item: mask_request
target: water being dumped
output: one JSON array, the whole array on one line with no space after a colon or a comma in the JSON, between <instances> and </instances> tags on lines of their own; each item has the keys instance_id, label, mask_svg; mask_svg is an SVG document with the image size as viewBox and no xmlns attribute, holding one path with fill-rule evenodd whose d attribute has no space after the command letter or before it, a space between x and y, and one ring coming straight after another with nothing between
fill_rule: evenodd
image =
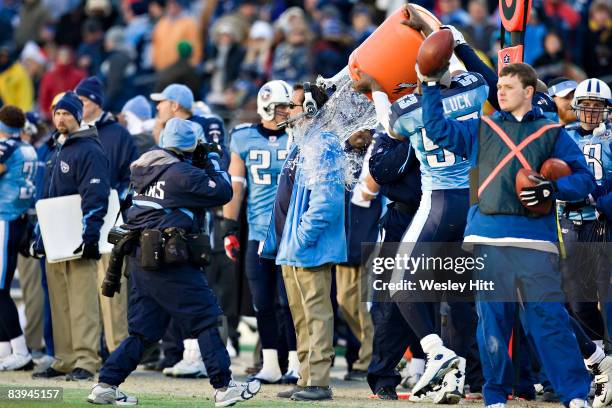
<instances>
[{"instance_id":1,"label":"water being dumped","mask_svg":"<svg viewBox=\"0 0 612 408\"><path fill-rule=\"evenodd\" d=\"M347 152L345 148L345 143L353 133L365 129L372 129L376 127L377 122L375 109L373 104L369 99L353 90L347 67L331 79L318 79L317 84L329 89L335 89L330 98L314 118L303 118L293 124L293 139L300 149L302 173L306 176L301 180L310 185L317 185L323 182L343 182L350 190L355 183L358 176L356 172L361 166L362 159L355 153Z\"/></svg>"}]
</instances>

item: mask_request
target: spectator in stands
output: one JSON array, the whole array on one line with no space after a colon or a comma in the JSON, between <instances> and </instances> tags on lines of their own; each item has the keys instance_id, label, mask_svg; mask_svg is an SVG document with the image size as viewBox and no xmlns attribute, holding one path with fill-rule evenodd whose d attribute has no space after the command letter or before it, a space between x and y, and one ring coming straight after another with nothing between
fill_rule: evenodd
<instances>
[{"instance_id":1,"label":"spectator in stands","mask_svg":"<svg viewBox=\"0 0 612 408\"><path fill-rule=\"evenodd\" d=\"M590 52L583 53L583 66L588 77L598 77L608 83L612 83L612 73L610 67L612 60L612 17L611 4L605 0L596 0L591 5L589 11L588 30L584 40L584 50L594 50Z\"/></svg>"},{"instance_id":2,"label":"spectator in stands","mask_svg":"<svg viewBox=\"0 0 612 408\"><path fill-rule=\"evenodd\" d=\"M578 41L577 30L580 23L580 14L567 0L542 0L543 20L548 28L557 32L566 49L572 49L572 47L578 47L582 44ZM576 49L573 53L578 54L582 50ZM589 54L588 49L585 53Z\"/></svg>"},{"instance_id":3,"label":"spectator in stands","mask_svg":"<svg viewBox=\"0 0 612 408\"><path fill-rule=\"evenodd\" d=\"M524 48L524 61L528 64L533 65L536 59L543 54L544 50L543 49L544 38L547 32L546 26L542 23L540 18L536 9L532 9L525 33L525 44L529 44L529 46Z\"/></svg>"},{"instance_id":4,"label":"spectator in stands","mask_svg":"<svg viewBox=\"0 0 612 408\"><path fill-rule=\"evenodd\" d=\"M29 41L40 41L40 33L43 27L49 20L47 9L41 0L24 0L19 15L19 25L15 28L14 37L16 47L21 48Z\"/></svg>"},{"instance_id":5,"label":"spectator in stands","mask_svg":"<svg viewBox=\"0 0 612 408\"><path fill-rule=\"evenodd\" d=\"M490 50L491 41L490 40L497 28L489 22L489 14L486 1L484 0L471 0L468 5L468 10L471 21L469 25L465 26L462 30L465 35L469 38L469 43L475 48L486 53Z\"/></svg>"},{"instance_id":6,"label":"spectator in stands","mask_svg":"<svg viewBox=\"0 0 612 408\"><path fill-rule=\"evenodd\" d=\"M169 0L166 4L163 17L161 17L155 26L153 31L152 42L152 59L153 67L158 71L163 69L175 63L179 58L177 47L178 43L183 40L189 42L193 47L193 54L191 58L191 64L196 65L202 60L202 45L196 20L188 14L187 9L189 2L188 0Z\"/></svg>"},{"instance_id":7,"label":"spectator in stands","mask_svg":"<svg viewBox=\"0 0 612 408\"><path fill-rule=\"evenodd\" d=\"M366 5L356 5L351 14L351 34L353 41L353 48L355 48L368 38L376 28L372 21L372 16L371 11Z\"/></svg>"},{"instance_id":8,"label":"spectator in stands","mask_svg":"<svg viewBox=\"0 0 612 408\"><path fill-rule=\"evenodd\" d=\"M204 72L206 77L208 93L207 98L211 104L224 104L223 99L223 93L239 76L241 65L245 55L245 49L240 45L238 35L232 26L228 25L227 21L219 21L212 29L213 34L212 39L212 46L209 53L208 59L204 67Z\"/></svg>"},{"instance_id":9,"label":"spectator in stands","mask_svg":"<svg viewBox=\"0 0 612 408\"><path fill-rule=\"evenodd\" d=\"M83 25L82 34L82 41L77 50L76 54L77 66L84 71L92 75L97 74L103 60L104 52L104 32L101 24L98 20L92 19L87 19Z\"/></svg>"},{"instance_id":10,"label":"spectator in stands","mask_svg":"<svg viewBox=\"0 0 612 408\"><path fill-rule=\"evenodd\" d=\"M193 49L190 43L186 41L180 41L177 47L179 56L179 60L170 66L157 73L157 81L155 87L155 92L161 92L168 86L174 83L185 84L192 92L195 99L200 99L201 91L201 79L198 70L189 63L193 52Z\"/></svg>"},{"instance_id":11,"label":"spectator in stands","mask_svg":"<svg viewBox=\"0 0 612 408\"><path fill-rule=\"evenodd\" d=\"M344 28L340 20L333 18L327 18L322 21L321 28L321 40L316 43L314 47L315 60L314 65L318 73L327 78L331 77L340 71L346 65L348 58L348 51L346 39L344 32Z\"/></svg>"},{"instance_id":12,"label":"spectator in stands","mask_svg":"<svg viewBox=\"0 0 612 408\"><path fill-rule=\"evenodd\" d=\"M55 42L59 45L66 45L75 50L78 48L82 40L82 27L87 18L85 13L83 4L70 10L65 14L61 16L55 27L55 36L54 34Z\"/></svg>"},{"instance_id":13,"label":"spectator in stands","mask_svg":"<svg viewBox=\"0 0 612 408\"><path fill-rule=\"evenodd\" d=\"M58 94L75 88L78 83L86 77L86 73L74 65L72 53L71 49L67 47L60 47L58 50L54 67L45 73L41 81L39 91L39 107L44 116L49 119L51 117L50 113L51 103L54 97Z\"/></svg>"},{"instance_id":14,"label":"spectator in stands","mask_svg":"<svg viewBox=\"0 0 612 408\"><path fill-rule=\"evenodd\" d=\"M308 80L312 76L309 61L307 26L301 22L292 26L286 34L285 40L276 47L273 58L272 67L272 78L286 81L291 84Z\"/></svg>"},{"instance_id":15,"label":"spectator in stands","mask_svg":"<svg viewBox=\"0 0 612 408\"><path fill-rule=\"evenodd\" d=\"M251 28L248 41L245 58L242 65L242 69L244 76L250 80L258 87L266 81L270 73L272 52L271 51L272 41L274 37L274 32L272 26L268 23L264 21L256 21Z\"/></svg>"},{"instance_id":16,"label":"spectator in stands","mask_svg":"<svg viewBox=\"0 0 612 408\"><path fill-rule=\"evenodd\" d=\"M460 0L439 0L438 4L440 12L439 18L443 24L447 24L454 25L460 27L465 27L470 25L470 15L466 11L461 8L461 4Z\"/></svg>"},{"instance_id":17,"label":"spectator in stands","mask_svg":"<svg viewBox=\"0 0 612 408\"><path fill-rule=\"evenodd\" d=\"M273 24L274 28L276 32L276 41L282 40L286 34L290 31L291 27L297 24L308 24L307 20L306 15L303 9L299 7L290 7L281 14L278 18Z\"/></svg>"},{"instance_id":18,"label":"spectator in stands","mask_svg":"<svg viewBox=\"0 0 612 408\"><path fill-rule=\"evenodd\" d=\"M554 78L563 76L565 72L565 63L561 37L556 32L552 31L547 33L544 39L544 54L537 58L533 65L538 75L538 78L545 82L547 82Z\"/></svg>"},{"instance_id":19,"label":"spectator in stands","mask_svg":"<svg viewBox=\"0 0 612 408\"><path fill-rule=\"evenodd\" d=\"M233 28L237 41L241 43L247 38L251 26L257 18L257 14L260 6L258 0L247 0L243 1L240 1L235 12L223 16L216 22L219 24L225 24Z\"/></svg>"},{"instance_id":20,"label":"spectator in stands","mask_svg":"<svg viewBox=\"0 0 612 408\"><path fill-rule=\"evenodd\" d=\"M39 85L43 75L47 67L47 58L40 47L34 42L31 41L26 44L21 53L20 58L21 63L32 80L35 93L38 89Z\"/></svg>"},{"instance_id":21,"label":"spectator in stands","mask_svg":"<svg viewBox=\"0 0 612 408\"><path fill-rule=\"evenodd\" d=\"M113 6L111 0L87 0L85 4L85 14L90 18L97 19L102 25L103 29L105 32L115 25L118 19L118 14L117 10Z\"/></svg>"},{"instance_id":22,"label":"spectator in stands","mask_svg":"<svg viewBox=\"0 0 612 408\"><path fill-rule=\"evenodd\" d=\"M133 87L131 80L135 74L136 69L131 48L126 43L124 35L124 29L120 26L115 26L106 32L104 47L107 54L107 57L100 67L100 72L105 84L105 109L114 112L118 112L123 106L127 100L134 96Z\"/></svg>"},{"instance_id":23,"label":"spectator in stands","mask_svg":"<svg viewBox=\"0 0 612 408\"><path fill-rule=\"evenodd\" d=\"M123 7L122 10L123 18L126 23L125 31L124 35L127 42L135 53L135 60L138 71L144 70L152 68L151 57L151 39L153 28L152 21L148 13L149 7L148 1L144 0L137 0L129 2L122 2Z\"/></svg>"},{"instance_id":24,"label":"spectator in stands","mask_svg":"<svg viewBox=\"0 0 612 408\"><path fill-rule=\"evenodd\" d=\"M23 65L17 59L18 55L14 47L7 45L3 45L0 49L0 98L5 105L13 105L25 111L31 110L34 100L34 93L32 81Z\"/></svg>"}]
</instances>

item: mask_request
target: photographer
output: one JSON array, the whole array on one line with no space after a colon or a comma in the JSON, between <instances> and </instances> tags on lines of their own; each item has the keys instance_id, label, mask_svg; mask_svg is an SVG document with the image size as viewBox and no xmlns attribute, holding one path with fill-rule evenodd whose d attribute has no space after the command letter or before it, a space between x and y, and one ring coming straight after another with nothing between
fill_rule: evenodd
<instances>
[{"instance_id":1,"label":"photographer","mask_svg":"<svg viewBox=\"0 0 612 408\"><path fill-rule=\"evenodd\" d=\"M202 150L206 145L202 144L195 150L202 135L201 126L186 120L174 118L168 121L160 136L160 148L147 152L131 165L131 181L135 190L132 207L128 210L126 228L132 233L140 231L140 240L135 243L131 258L130 293L128 309L129 335L111 355L100 371L99 382L93 388L87 400L92 403L132 405L137 403L136 398L126 396L117 388L136 367L145 349L159 341L166 329L171 318L178 322L190 337L197 338L212 386L216 389L214 397L216 405L229 404L250 399L259 391L260 383L239 384L232 381L229 357L218 331L217 320L221 311L204 275L186 253L186 244L179 243L186 235L198 231L196 221L198 214L206 209L226 203L231 199L232 193L228 175L219 168L219 153ZM193 164L185 155L193 151Z\"/></svg>"}]
</instances>

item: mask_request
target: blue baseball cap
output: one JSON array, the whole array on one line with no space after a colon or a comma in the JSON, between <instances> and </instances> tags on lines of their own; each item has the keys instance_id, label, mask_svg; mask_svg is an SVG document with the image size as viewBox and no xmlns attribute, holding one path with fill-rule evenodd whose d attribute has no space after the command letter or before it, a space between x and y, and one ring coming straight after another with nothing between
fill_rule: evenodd
<instances>
[{"instance_id":1,"label":"blue baseball cap","mask_svg":"<svg viewBox=\"0 0 612 408\"><path fill-rule=\"evenodd\" d=\"M156 102L160 102L166 100L170 100L178 103L182 107L186 109L191 110L194 102L193 92L187 86L180 84L171 84L164 89L161 93L154 93L150 95L151 100Z\"/></svg>"},{"instance_id":2,"label":"blue baseball cap","mask_svg":"<svg viewBox=\"0 0 612 408\"><path fill-rule=\"evenodd\" d=\"M160 135L160 147L167 149L176 149L185 152L190 152L194 150L197 144L198 140L203 139L203 128L198 123L178 118L171 118L166 124Z\"/></svg>"},{"instance_id":3,"label":"blue baseball cap","mask_svg":"<svg viewBox=\"0 0 612 408\"><path fill-rule=\"evenodd\" d=\"M574 91L578 86L577 82L563 77L559 78L556 78L549 83L548 94L549 96L566 97L569 93Z\"/></svg>"}]
</instances>

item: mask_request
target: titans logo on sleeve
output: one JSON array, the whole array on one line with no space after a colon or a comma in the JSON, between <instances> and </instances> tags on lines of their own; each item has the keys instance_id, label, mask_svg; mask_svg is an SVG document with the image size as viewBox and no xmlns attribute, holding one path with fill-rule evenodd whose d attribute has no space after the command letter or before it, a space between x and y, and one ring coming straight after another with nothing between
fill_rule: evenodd
<instances>
[{"instance_id":1,"label":"titans logo on sleeve","mask_svg":"<svg viewBox=\"0 0 612 408\"><path fill-rule=\"evenodd\" d=\"M247 218L249 225L249 240L261 241L265 240L282 167L288 153L287 148L288 137L286 133L272 132L266 132L261 125L250 125L237 127L232 134L230 148L231 152L238 154L246 165L247 185L248 192L247 201Z\"/></svg>"},{"instance_id":2,"label":"titans logo on sleeve","mask_svg":"<svg viewBox=\"0 0 612 408\"><path fill-rule=\"evenodd\" d=\"M428 138L424 126L422 116L421 96L416 94L409 94L396 101L391 107L390 124L391 128L395 133L408 138L420 163L422 190L431 190L460 189L469 188L469 172L470 164L466 159L439 147ZM447 117L459 120L465 120L479 117L488 94L488 87L482 76L476 73L463 73L452 78L450 87L442 90L442 101L444 113Z\"/></svg>"}]
</instances>

